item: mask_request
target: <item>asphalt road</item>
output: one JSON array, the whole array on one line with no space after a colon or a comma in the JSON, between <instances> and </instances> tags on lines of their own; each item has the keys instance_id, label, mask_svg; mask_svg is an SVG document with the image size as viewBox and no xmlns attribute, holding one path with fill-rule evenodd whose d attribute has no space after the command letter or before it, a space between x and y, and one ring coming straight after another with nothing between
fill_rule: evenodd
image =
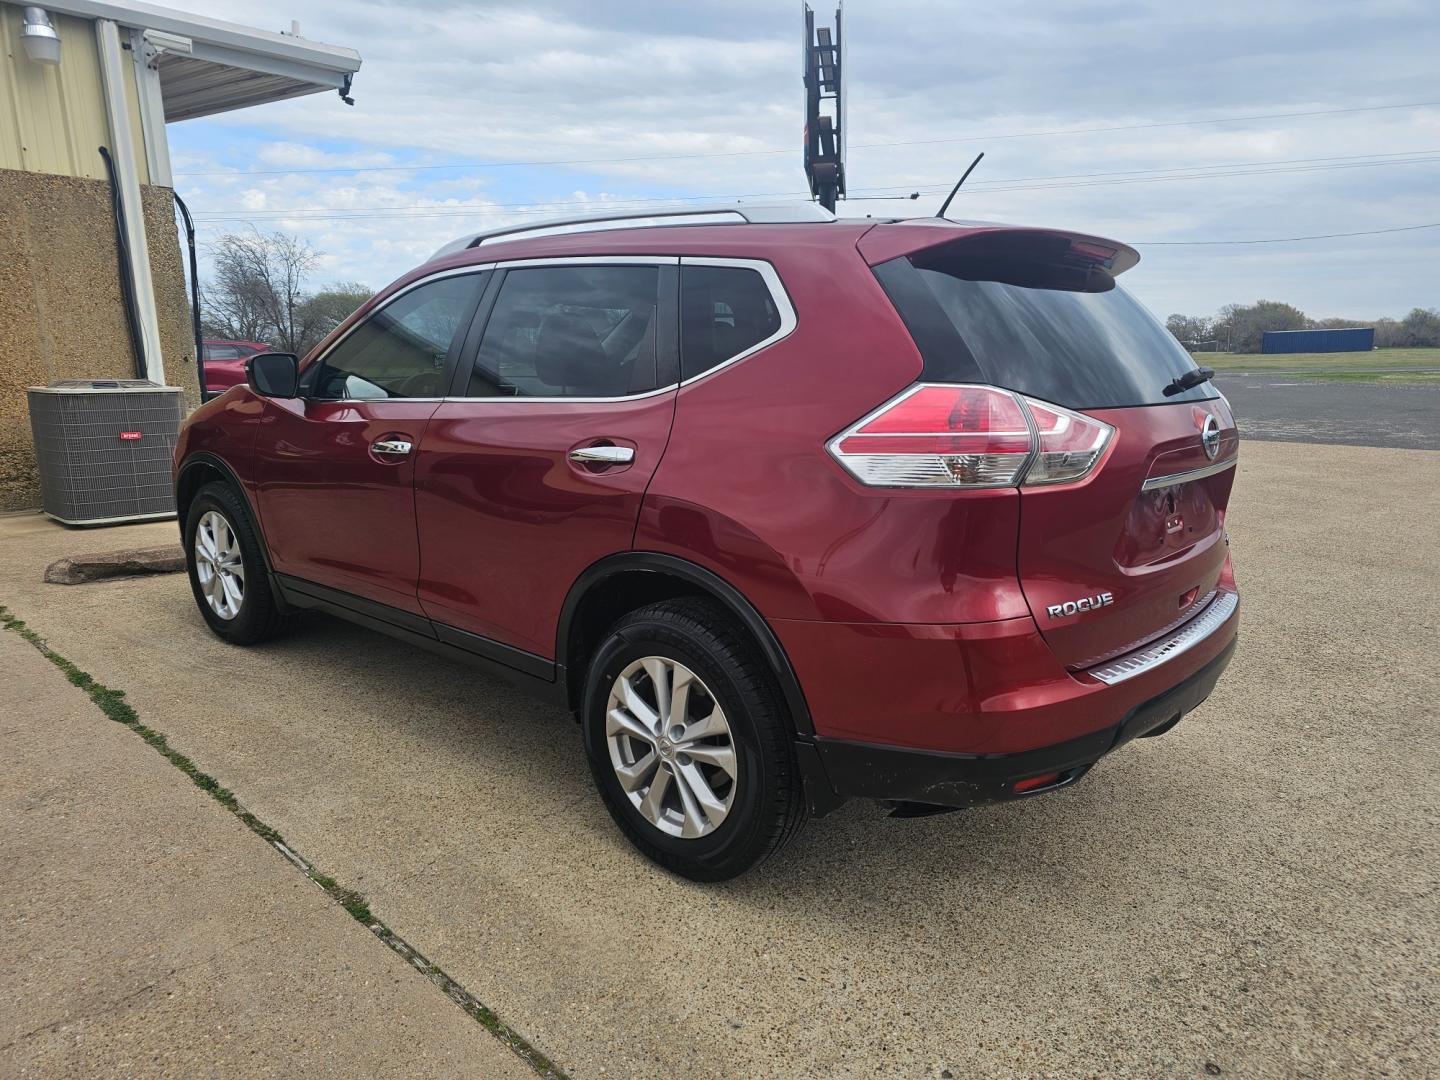
<instances>
[{"instance_id":1,"label":"asphalt road","mask_svg":"<svg viewBox=\"0 0 1440 1080\"><path fill-rule=\"evenodd\" d=\"M1125 747L1073 788L1028 801L919 820L895 820L863 802L810 825L782 855L736 883L703 887L663 874L629 849L595 797L571 718L484 677L358 628L315 616L264 648L233 649L206 632L180 575L69 587L40 584L44 563L64 553L170 541L174 525L66 532L32 518L24 529L0 519L0 601L103 682L327 873L366 895L373 910L575 1077L1329 1077L1434 1075L1440 1062L1440 946L1435 899L1440 886L1440 580L1434 558L1440 503L1433 452L1256 443L1245 446L1228 523L1243 597L1240 650L1209 702L1165 736ZM133 1044L174 1039L163 1013L143 1004L123 1017ZM167 843L184 847L189 837L157 820ZM95 754L96 776L124 763ZM50 963L27 952L11 968ZM235 845L263 844L237 827ZM287 969L307 961L277 952ZM128 933L117 908L111 931Z\"/></svg>"},{"instance_id":2,"label":"asphalt road","mask_svg":"<svg viewBox=\"0 0 1440 1080\"><path fill-rule=\"evenodd\" d=\"M1420 449L1440 449L1440 382L1406 384L1333 381L1287 378L1285 374L1271 372L1246 374L1220 373L1214 381L1230 401L1244 439Z\"/></svg>"}]
</instances>

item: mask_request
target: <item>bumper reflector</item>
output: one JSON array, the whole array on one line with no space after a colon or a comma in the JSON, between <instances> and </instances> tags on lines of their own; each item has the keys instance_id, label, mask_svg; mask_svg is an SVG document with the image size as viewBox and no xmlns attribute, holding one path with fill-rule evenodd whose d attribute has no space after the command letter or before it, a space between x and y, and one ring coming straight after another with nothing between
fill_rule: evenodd
<instances>
[{"instance_id":1,"label":"bumper reflector","mask_svg":"<svg viewBox=\"0 0 1440 1080\"><path fill-rule=\"evenodd\" d=\"M1052 772L1016 781L1012 786L1014 793L1019 794L1036 790L1050 786L1058 782L1061 778L1062 774L1058 772Z\"/></svg>"}]
</instances>

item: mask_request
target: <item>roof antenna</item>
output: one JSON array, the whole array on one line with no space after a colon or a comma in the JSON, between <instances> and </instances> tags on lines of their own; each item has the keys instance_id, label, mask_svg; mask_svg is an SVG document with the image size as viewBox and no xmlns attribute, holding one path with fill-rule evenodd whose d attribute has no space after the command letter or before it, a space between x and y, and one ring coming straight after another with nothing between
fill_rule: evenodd
<instances>
[{"instance_id":1,"label":"roof antenna","mask_svg":"<svg viewBox=\"0 0 1440 1080\"><path fill-rule=\"evenodd\" d=\"M986 154L981 151L967 169L951 191L935 216L939 218L944 218L947 209L960 188Z\"/></svg>"}]
</instances>

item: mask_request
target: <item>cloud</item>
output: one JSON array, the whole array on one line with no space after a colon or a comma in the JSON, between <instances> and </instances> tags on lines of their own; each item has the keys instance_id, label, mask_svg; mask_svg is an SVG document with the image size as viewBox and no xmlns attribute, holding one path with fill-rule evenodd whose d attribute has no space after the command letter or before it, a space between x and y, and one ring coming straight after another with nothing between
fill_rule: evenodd
<instances>
[{"instance_id":1,"label":"cloud","mask_svg":"<svg viewBox=\"0 0 1440 1080\"><path fill-rule=\"evenodd\" d=\"M846 7L852 195L923 190L918 202L852 200L848 213L933 213L943 190L981 148L988 156L955 206L965 216L1061 225L1139 241L1241 239L1393 227L1440 219L1434 196L1440 164L1277 163L1440 149L1440 107L1115 131L1079 130L1440 99L1433 76L1440 24L1432 4L1404 0L1179 4L1094 0L986 7L931 0L854 0ZM799 161L801 89L798 11L791 4L757 0L693 0L683 4L554 0L542 3L306 4L299 0L252 0L242 17L255 26L284 26L298 13L305 36L361 51L353 110L326 94L174 125L170 135L177 172L180 186L208 232L247 224L296 231L326 251L326 272L381 285L457 234L607 198L760 195L795 199L806 188ZM1209 311L1230 300L1285 298L1312 312L1399 313L1417 304L1440 305L1440 230L1375 238L1249 248L1148 248L1128 284L1157 310ZM225 19L236 16L221 0L190 0L188 6ZM245 173L379 165L395 171ZM456 163L506 163L498 168L433 168Z\"/></svg>"}]
</instances>

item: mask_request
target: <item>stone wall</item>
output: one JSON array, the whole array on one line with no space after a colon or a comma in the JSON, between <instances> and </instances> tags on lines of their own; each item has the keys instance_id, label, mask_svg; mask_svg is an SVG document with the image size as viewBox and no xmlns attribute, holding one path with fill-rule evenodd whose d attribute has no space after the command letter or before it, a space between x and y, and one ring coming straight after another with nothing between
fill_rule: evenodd
<instances>
[{"instance_id":1,"label":"stone wall","mask_svg":"<svg viewBox=\"0 0 1440 1080\"><path fill-rule=\"evenodd\" d=\"M26 388L63 379L136 377L121 289L109 185L102 181L0 169L0 511L38 507L39 491L27 409ZM167 383L184 387L192 409L198 402L194 347L182 258L170 189L145 186L143 193L147 235Z\"/></svg>"}]
</instances>

